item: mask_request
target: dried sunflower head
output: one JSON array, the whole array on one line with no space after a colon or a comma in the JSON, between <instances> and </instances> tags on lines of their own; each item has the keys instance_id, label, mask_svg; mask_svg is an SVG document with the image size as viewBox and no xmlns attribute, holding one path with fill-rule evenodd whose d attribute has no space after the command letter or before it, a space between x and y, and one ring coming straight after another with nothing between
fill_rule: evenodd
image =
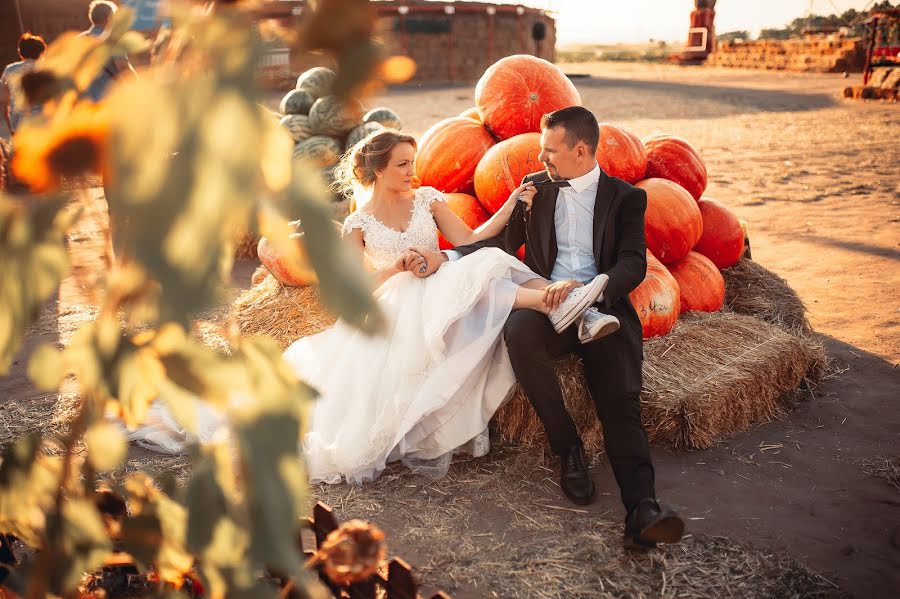
<instances>
[{"instance_id":1,"label":"dried sunflower head","mask_svg":"<svg viewBox=\"0 0 900 599\"><path fill-rule=\"evenodd\" d=\"M379 565L386 556L385 535L379 528L369 523L355 519L342 524L338 529L331 532L319 548L317 556L325 575L334 583L341 586L365 581L375 574Z\"/></svg>"}]
</instances>

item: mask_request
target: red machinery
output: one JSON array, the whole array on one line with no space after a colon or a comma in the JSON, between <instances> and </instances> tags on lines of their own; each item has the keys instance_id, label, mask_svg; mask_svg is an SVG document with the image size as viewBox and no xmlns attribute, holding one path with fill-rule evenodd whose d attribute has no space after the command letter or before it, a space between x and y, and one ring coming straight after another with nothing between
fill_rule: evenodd
<instances>
[{"instance_id":1,"label":"red machinery","mask_svg":"<svg viewBox=\"0 0 900 599\"><path fill-rule=\"evenodd\" d=\"M714 25L716 0L695 0L695 9L691 15L687 46L682 53L671 56L670 60L682 64L700 64L715 50L716 38Z\"/></svg>"},{"instance_id":2,"label":"red machinery","mask_svg":"<svg viewBox=\"0 0 900 599\"><path fill-rule=\"evenodd\" d=\"M867 84L875 69L881 67L900 68L900 9L896 8L878 11L871 13L866 23L869 27L869 38L867 47L866 62L863 77L863 85Z\"/></svg>"}]
</instances>

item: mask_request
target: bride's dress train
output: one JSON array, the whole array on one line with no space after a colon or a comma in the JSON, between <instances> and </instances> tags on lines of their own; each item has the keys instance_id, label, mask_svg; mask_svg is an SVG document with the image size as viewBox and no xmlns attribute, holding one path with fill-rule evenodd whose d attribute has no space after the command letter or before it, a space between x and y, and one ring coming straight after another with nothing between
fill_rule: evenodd
<instances>
[{"instance_id":1,"label":"bride's dress train","mask_svg":"<svg viewBox=\"0 0 900 599\"><path fill-rule=\"evenodd\" d=\"M488 422L511 393L515 380L501 333L513 305L518 285L537 276L522 263L499 249L485 249L444 265L430 277L421 279L408 272L396 273L376 290L375 297L388 325L381 335L369 336L340 321L324 332L295 341L283 354L298 375L321 392L312 408L302 448L311 482L361 482L374 480L390 461L401 460L412 468L436 476L445 474L453 454L462 451L479 457L488 451ZM355 212L344 221L344 233L356 228L363 230L367 256L377 268L393 263L402 252L415 245L438 249L438 231L429 206L444 197L431 187L417 189L408 229L402 232L389 228L367 213ZM157 403L154 416L169 419L163 426L149 427L153 434L128 435L145 446L169 452L188 441ZM203 414L205 436L220 434L221 417Z\"/></svg>"}]
</instances>

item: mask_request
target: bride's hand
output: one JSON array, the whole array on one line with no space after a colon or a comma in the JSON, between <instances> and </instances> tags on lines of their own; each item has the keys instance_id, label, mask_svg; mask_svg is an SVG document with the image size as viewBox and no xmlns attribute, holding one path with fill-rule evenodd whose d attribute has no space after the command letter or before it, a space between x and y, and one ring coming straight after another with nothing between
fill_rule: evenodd
<instances>
[{"instance_id":1,"label":"bride's hand","mask_svg":"<svg viewBox=\"0 0 900 599\"><path fill-rule=\"evenodd\" d=\"M424 257L419 253L411 249L409 249L402 253L395 262L394 266L397 272L409 271L416 273L423 267L426 265Z\"/></svg>"},{"instance_id":2,"label":"bride's hand","mask_svg":"<svg viewBox=\"0 0 900 599\"><path fill-rule=\"evenodd\" d=\"M533 200L537 192L537 190L533 182L529 181L521 185L511 192L509 199L511 201L519 200L526 204L526 210L530 211Z\"/></svg>"}]
</instances>

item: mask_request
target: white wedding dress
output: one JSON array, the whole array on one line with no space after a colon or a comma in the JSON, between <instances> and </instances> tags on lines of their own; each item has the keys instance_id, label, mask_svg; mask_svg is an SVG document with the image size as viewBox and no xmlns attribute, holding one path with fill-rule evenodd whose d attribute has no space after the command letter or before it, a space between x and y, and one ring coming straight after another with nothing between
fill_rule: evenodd
<instances>
[{"instance_id":1,"label":"white wedding dress","mask_svg":"<svg viewBox=\"0 0 900 599\"><path fill-rule=\"evenodd\" d=\"M510 395L516 381L502 336L503 326L512 309L518 285L538 276L520 261L499 249L487 248L443 265L434 275L421 279L406 271L392 276L375 291L375 297L388 325L383 333L370 337L340 320L325 332L295 341L283 355L300 377L320 392L311 410L302 450L311 482L348 482L359 484L375 479L389 462L400 460L415 471L434 476L445 475L454 454L463 452L479 458L489 450L488 421ZM357 211L344 220L343 233L359 228L363 234L368 258L377 269L390 264L413 245L438 250L438 230L431 211L432 202L444 201L442 194L430 186L417 189L408 228L402 232L388 227L369 214ZM162 401L156 401L143 427L127 433L128 438L149 449L166 453L183 453L190 443L227 439L227 424L220 413L198 401L196 407L200 433L191 436L176 423Z\"/></svg>"},{"instance_id":2,"label":"white wedding dress","mask_svg":"<svg viewBox=\"0 0 900 599\"><path fill-rule=\"evenodd\" d=\"M538 276L518 260L499 249L485 249L444 265L430 277L421 279L406 271L392 276L376 290L375 296L388 324L384 334L370 337L340 321L320 334L298 340L284 354L299 376L321 392L312 410L303 450L311 481L362 483L376 478L387 462L400 460L413 469L436 477L445 474L453 454L460 451L479 457L488 452L488 421L509 396L516 381L502 337L503 326L511 311L518 285ZM369 214L356 211L345 220L343 231L362 230L368 257L377 269L393 263L402 252L415 245L438 250L438 231L431 210L432 202L445 200L433 187L417 189L409 225L404 233L388 227Z\"/></svg>"}]
</instances>

